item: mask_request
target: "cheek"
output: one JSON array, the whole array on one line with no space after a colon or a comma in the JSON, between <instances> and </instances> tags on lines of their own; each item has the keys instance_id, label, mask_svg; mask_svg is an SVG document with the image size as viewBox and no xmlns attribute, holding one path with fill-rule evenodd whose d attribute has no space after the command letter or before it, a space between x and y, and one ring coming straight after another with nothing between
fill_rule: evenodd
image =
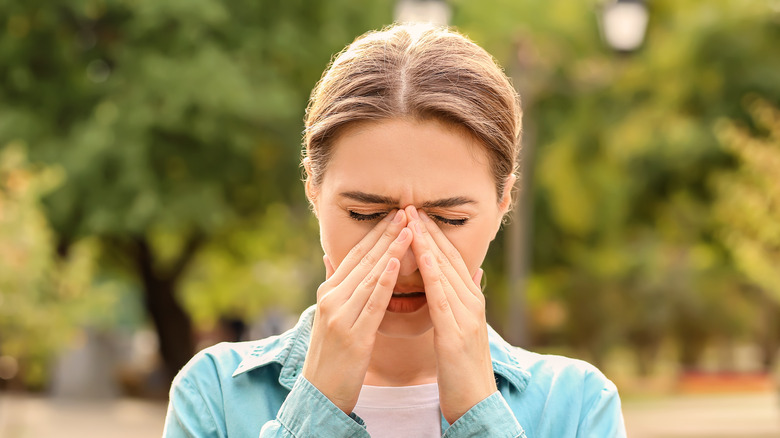
<instances>
[{"instance_id":1,"label":"cheek","mask_svg":"<svg viewBox=\"0 0 780 438\"><path fill-rule=\"evenodd\" d=\"M320 230L321 244L324 252L330 259L334 267L338 267L349 252L355 245L361 241L370 230L371 226L366 226L349 219L342 219L326 218L322 217L320 221Z\"/></svg>"},{"instance_id":2,"label":"cheek","mask_svg":"<svg viewBox=\"0 0 780 438\"><path fill-rule=\"evenodd\" d=\"M477 229L470 232L456 232L444 233L459 252L470 272L474 273L482 264L486 255L492 236L481 229Z\"/></svg>"}]
</instances>

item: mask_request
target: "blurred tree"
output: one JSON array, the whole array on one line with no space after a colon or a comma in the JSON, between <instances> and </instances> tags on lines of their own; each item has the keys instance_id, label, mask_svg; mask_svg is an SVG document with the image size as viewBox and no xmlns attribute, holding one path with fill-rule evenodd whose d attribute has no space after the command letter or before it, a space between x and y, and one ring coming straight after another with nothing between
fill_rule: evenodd
<instances>
[{"instance_id":1,"label":"blurred tree","mask_svg":"<svg viewBox=\"0 0 780 438\"><path fill-rule=\"evenodd\" d=\"M302 118L308 95L330 56L358 34L387 22L391 9L389 0L365 4L342 0L326 2L276 1L155 0L125 1L81 0L54 5L49 2L0 0L0 60L0 144L17 139L27 142L33 162L59 163L67 176L65 183L45 198L45 210L55 233L57 253L66 258L76 241L90 235L100 240L104 268L125 272L140 285L148 312L157 329L162 357L171 376L193 355L191 319L176 296L184 273L204 245L214 245L233 228L250 229L253 223L272 223L263 218L270 203L280 201L305 204L298 165Z\"/></svg>"},{"instance_id":2,"label":"blurred tree","mask_svg":"<svg viewBox=\"0 0 780 438\"><path fill-rule=\"evenodd\" d=\"M127 1L79 0L53 6L49 2L0 0L0 146L17 140L28 144L31 161L60 164L67 178L43 200L58 255L67 259L84 236L99 241L101 267L138 283L159 336L162 354L171 375L192 355L191 318L207 323L232 312L248 318L278 294L282 302L307 290L301 265L314 263L315 228L306 210L298 169L301 120L308 93L330 56L358 34L388 22L393 2L217 1L211 0ZM532 318L541 324L535 337L575 345L598 361L619 340L636 346L639 363L651 361L661 339L672 334L679 340L685 361L694 367L705 340L742 331L746 323L744 301L709 207L714 195L709 179L734 163L718 144L712 125L721 118L751 123L739 99L756 92L775 104L780 97L778 43L780 36L778 14L767 1L680 2L661 0L651 1L651 22L645 48L628 58L615 55L599 41L595 13L598 2L485 0L481 2L454 1L453 22L507 65L533 70L510 73L517 78L533 78L533 106L525 109L534 118L533 230L531 291ZM487 263L493 321L510 291L500 284L502 244L500 238ZM531 63L513 62L520 40L531 53Z\"/></svg>"},{"instance_id":3,"label":"blurred tree","mask_svg":"<svg viewBox=\"0 0 780 438\"><path fill-rule=\"evenodd\" d=\"M268 206L255 224L232 228L213 239L193 261L192 267L182 279L182 303L199 326L210 327L217 323L219 317L238 318L245 321L252 321L269 309L280 308L292 311L313 303L317 284L324 278L324 270L315 268L322 265L322 253L317 244L317 223L315 217L303 206L292 207L277 202Z\"/></svg>"},{"instance_id":4,"label":"blurred tree","mask_svg":"<svg viewBox=\"0 0 780 438\"><path fill-rule=\"evenodd\" d=\"M533 86L533 105L524 109L535 125L532 273L531 285L546 284L548 300L563 304L565 316L559 328L548 327L598 361L609 347L622 341L634 346L642 372L662 340L675 335L690 366L696 365L707 339L744 333L750 322L745 300L710 213L714 193L708 182L713 175L732 166L728 155L718 145L713 126L722 116L745 121L748 117L738 101L748 93L758 93L773 100L780 99L780 83L775 79L780 63L775 51L780 38L779 12L766 1L680 2L661 0L649 2L651 16L646 43L640 51L628 56L613 53L600 41L596 18L599 2L515 2L496 0L478 3L458 1L454 21L507 65L532 70L513 73L521 90ZM528 62L513 62L519 41ZM546 309L545 300L534 299L537 312Z\"/></svg>"},{"instance_id":5,"label":"blurred tree","mask_svg":"<svg viewBox=\"0 0 780 438\"><path fill-rule=\"evenodd\" d=\"M98 285L93 279L96 266L94 241L85 239L75 242L67 257L55 259L55 237L43 213L40 198L62 182L63 173L56 167L36 168L27 163L23 144L17 142L5 145L0 154L0 355L11 356L20 366L20 380L30 387L41 388L47 381L46 369L56 353L65 348L82 327L91 326L98 328L115 323L113 313L104 311L116 305L118 296L110 284Z\"/></svg>"},{"instance_id":6,"label":"blurred tree","mask_svg":"<svg viewBox=\"0 0 780 438\"><path fill-rule=\"evenodd\" d=\"M765 99L753 96L746 99L753 127L723 120L718 126L719 137L726 149L735 155L739 165L734 171L720 175L715 184L719 194L715 210L720 223L723 239L731 253L738 269L760 294L759 302L766 310L763 331L763 361L766 369L771 370L775 362L780 332L777 322L780 304L780 276L777 271L780 264L780 110Z\"/></svg>"}]
</instances>

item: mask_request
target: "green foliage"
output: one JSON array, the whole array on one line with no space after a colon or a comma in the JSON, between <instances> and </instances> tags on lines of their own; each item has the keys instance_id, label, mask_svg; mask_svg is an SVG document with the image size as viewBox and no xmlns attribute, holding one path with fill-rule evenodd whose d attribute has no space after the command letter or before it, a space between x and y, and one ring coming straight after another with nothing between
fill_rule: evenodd
<instances>
[{"instance_id":1,"label":"green foliage","mask_svg":"<svg viewBox=\"0 0 780 438\"><path fill-rule=\"evenodd\" d=\"M181 299L197 324L204 326L213 325L219 316L230 316L249 321L256 318L269 308L283 308L293 313L314 302L316 287L324 278L322 270L314 267L322 266L321 251L317 244L317 220L307 211L296 211L283 204L271 204L260 221L250 227L231 229L202 251L183 281Z\"/></svg>"},{"instance_id":2,"label":"green foliage","mask_svg":"<svg viewBox=\"0 0 780 438\"><path fill-rule=\"evenodd\" d=\"M722 228L723 239L734 258L737 267L751 283L772 297L775 301L780 302L780 276L777 271L780 264L780 177L780 110L764 99L751 97L747 105L753 121L760 132L754 135L747 127L732 122L722 121L718 131L723 145L738 158L738 167L732 172L721 175L716 181L719 195L716 207L716 213Z\"/></svg>"},{"instance_id":3,"label":"green foliage","mask_svg":"<svg viewBox=\"0 0 780 438\"><path fill-rule=\"evenodd\" d=\"M719 146L714 127L719 119L750 120L739 101L752 92L774 102L780 99L780 83L775 79L780 63L775 51L780 38L780 19L765 1L683 2L661 0L648 2L651 16L645 45L636 54L615 55L600 41L597 24L598 1L495 2L457 2L456 23L506 65L524 100L526 148L533 148L533 265L528 297L539 342L561 342L581 348L590 359L599 360L611 346L628 341L636 350L652 350L672 335L684 349L716 337L748 334L757 309L740 291L741 282L718 234L719 225L712 215L712 201L718 194L709 183L713 176L732 166L728 152ZM763 221L777 223L777 212L755 206L752 210L729 208L733 215L744 218L726 223L738 225L761 212ZM771 242L768 235L751 239L753 259L765 254L756 249ZM765 259L763 278L777 282L770 259ZM756 204L768 196L757 186L753 188ZM759 263L745 261L756 271L761 269Z\"/></svg>"},{"instance_id":4,"label":"green foliage","mask_svg":"<svg viewBox=\"0 0 780 438\"><path fill-rule=\"evenodd\" d=\"M264 210L263 206L277 200L302 199L297 169L301 121L308 93L331 54L367 27L382 24L382 4L363 11L345 2L219 2L211 0L179 1L89 1L72 2L53 8L44 2L0 2L0 16L8 17L6 34L0 41L0 84L1 141L19 138L27 140L32 160L59 163L68 175L67 181L47 198L48 211L57 233L66 240L77 236L142 234L152 226L187 232L198 230L207 234L234 221Z\"/></svg>"},{"instance_id":5,"label":"green foliage","mask_svg":"<svg viewBox=\"0 0 780 438\"><path fill-rule=\"evenodd\" d=\"M392 7L388 0L365 4L344 0L326 2L292 1L136 0L79 0L53 5L49 2L0 0L0 145L19 140L27 144L30 158L34 163L56 164L66 176L63 183L46 194L42 204L53 234L50 241L58 256L68 257L82 239L90 239L100 252L99 275L123 279L132 288L141 290L159 331L179 329L160 338L168 370L176 370L189 355L190 342L182 337L190 321L174 305L152 305L182 289L182 277L203 247L205 259L232 245L221 238L256 241L282 229L251 231L258 224L275 226L274 218L265 217L272 203L292 203L294 212L308 218L298 167L303 114L310 91L332 55L364 31L386 24ZM204 282L202 286L186 285L187 292L204 289L238 270L265 262L265 272L288 271L299 264L283 258L253 259L259 254L242 250L232 256L229 267L210 266L192 277ZM297 289L302 280L289 274L273 281L274 289ZM213 320L223 308L201 305L196 317ZM316 233L307 225L298 234L309 237L309 249L316 248ZM250 291L248 286L237 285L242 292L264 294L271 286ZM214 301L195 293L188 303ZM246 308L257 313L264 300L252 298L257 303ZM154 309L172 309L174 314L154 314ZM288 228L282 236L296 235ZM209 293L223 293L223 286Z\"/></svg>"},{"instance_id":6,"label":"green foliage","mask_svg":"<svg viewBox=\"0 0 780 438\"><path fill-rule=\"evenodd\" d=\"M78 0L52 6L49 2L0 0L0 145L27 144L33 170L14 151L5 156L2 181L10 188L21 174L29 191L2 191L2 256L11 261L0 266L3 350L21 351L22 332L37 335L43 352L62 341L43 341L68 331L44 330L42 321L72 322L93 313L76 310L49 315L59 303L83 301L105 309L94 279L122 279L124 289L145 289L146 298L155 297L150 283L173 289L196 323L207 325L224 315L254 318L270 305L299 308L311 301L321 272L315 222L307 210L298 168L302 119L308 95L331 56L359 34L388 23L393 2L328 1ZM764 0L705 2L653 1L646 45L628 57L613 53L600 41L597 20L599 2L486 0L478 2L453 0L454 24L496 56L524 95L527 148L532 149L533 230L532 271L528 295L536 342L573 345L597 361L618 343L631 343L647 362L663 340L673 336L684 351L695 352L709 339L749 334L755 309L740 291L744 278L777 296L776 208L761 208L773 195L771 159L778 133L767 108L780 102L778 13ZM503 244L499 237L487 263L490 299L499 305L508 301L500 282ZM762 104L739 105L745 95L762 95ZM147 285L142 281L143 272L155 278ZM695 365L696 354L681 359ZM150 247L149 261L139 255Z\"/></svg>"},{"instance_id":7,"label":"green foliage","mask_svg":"<svg viewBox=\"0 0 780 438\"><path fill-rule=\"evenodd\" d=\"M76 243L67 257L56 259L53 233L41 209L40 198L61 183L63 174L56 168L35 168L26 163L24 149L20 143L6 145L0 154L0 354L9 355L24 365L23 380L31 386L41 386L46 380L46 370L54 355L68 345L77 334L79 329L88 326L101 328L113 325L115 312L109 311L117 306L118 293L111 283L96 284L95 241L85 239Z\"/></svg>"}]
</instances>

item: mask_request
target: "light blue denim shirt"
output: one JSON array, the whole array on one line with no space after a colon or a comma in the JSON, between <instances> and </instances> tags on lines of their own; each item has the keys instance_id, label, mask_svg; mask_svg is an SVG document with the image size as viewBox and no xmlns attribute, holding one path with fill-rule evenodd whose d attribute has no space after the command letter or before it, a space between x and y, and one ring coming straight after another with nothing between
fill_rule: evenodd
<instances>
[{"instance_id":1,"label":"light blue denim shirt","mask_svg":"<svg viewBox=\"0 0 780 438\"><path fill-rule=\"evenodd\" d=\"M167 437L369 437L363 420L354 414L346 415L301 375L303 365L309 342L314 310L314 305L304 312L296 326L282 335L251 342L218 344L197 354L180 372L172 385L164 433ZM499 390L477 404L450 426L442 417L443 437L587 437L600 438L625 436L620 400L615 385L594 367L584 362L559 356L540 355L511 346L490 328L489 337L493 367Z\"/></svg>"}]
</instances>

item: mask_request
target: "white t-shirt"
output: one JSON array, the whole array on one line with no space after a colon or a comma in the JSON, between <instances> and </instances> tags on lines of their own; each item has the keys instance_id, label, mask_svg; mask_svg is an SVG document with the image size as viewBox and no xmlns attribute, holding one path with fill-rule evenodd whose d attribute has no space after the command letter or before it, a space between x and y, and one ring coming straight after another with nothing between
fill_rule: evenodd
<instances>
[{"instance_id":1,"label":"white t-shirt","mask_svg":"<svg viewBox=\"0 0 780 438\"><path fill-rule=\"evenodd\" d=\"M354 412L364 420L368 431L372 438L381 438L400 437L407 438L430 437L441 437L441 416L439 403L438 384L433 383L421 385L400 387L384 387L363 385Z\"/></svg>"}]
</instances>

